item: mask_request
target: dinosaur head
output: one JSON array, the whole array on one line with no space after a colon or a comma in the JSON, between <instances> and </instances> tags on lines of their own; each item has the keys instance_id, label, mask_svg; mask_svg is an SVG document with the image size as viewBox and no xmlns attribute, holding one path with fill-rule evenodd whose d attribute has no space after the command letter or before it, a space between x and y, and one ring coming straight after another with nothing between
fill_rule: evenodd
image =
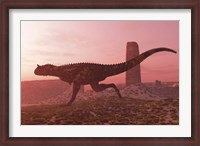
<instances>
[{"instance_id":1,"label":"dinosaur head","mask_svg":"<svg viewBox=\"0 0 200 146\"><path fill-rule=\"evenodd\" d=\"M54 66L50 64L42 65L38 65L37 63L37 67L34 71L34 74L39 75L41 75L45 76L50 75L50 74L52 71L54 67Z\"/></svg>"}]
</instances>

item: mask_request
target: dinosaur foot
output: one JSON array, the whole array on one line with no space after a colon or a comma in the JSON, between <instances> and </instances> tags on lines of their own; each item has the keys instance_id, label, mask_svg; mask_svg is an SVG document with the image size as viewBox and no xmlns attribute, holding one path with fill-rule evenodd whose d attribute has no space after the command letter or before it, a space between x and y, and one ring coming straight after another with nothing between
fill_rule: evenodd
<instances>
[{"instance_id":1,"label":"dinosaur foot","mask_svg":"<svg viewBox=\"0 0 200 146\"><path fill-rule=\"evenodd\" d=\"M118 95L120 99L122 98L121 94L119 93L121 92L117 92Z\"/></svg>"},{"instance_id":2,"label":"dinosaur foot","mask_svg":"<svg viewBox=\"0 0 200 146\"><path fill-rule=\"evenodd\" d=\"M68 101L67 106L71 106L72 102L69 102Z\"/></svg>"},{"instance_id":3,"label":"dinosaur foot","mask_svg":"<svg viewBox=\"0 0 200 146\"><path fill-rule=\"evenodd\" d=\"M115 88L116 92L120 99L122 98L121 94L119 90L119 89L116 88L116 90Z\"/></svg>"},{"instance_id":4,"label":"dinosaur foot","mask_svg":"<svg viewBox=\"0 0 200 146\"><path fill-rule=\"evenodd\" d=\"M58 105L61 107L66 107L66 104L60 104L62 105Z\"/></svg>"},{"instance_id":5,"label":"dinosaur foot","mask_svg":"<svg viewBox=\"0 0 200 146\"><path fill-rule=\"evenodd\" d=\"M73 104L69 102L66 104L62 104L58 106L62 107L71 106Z\"/></svg>"}]
</instances>

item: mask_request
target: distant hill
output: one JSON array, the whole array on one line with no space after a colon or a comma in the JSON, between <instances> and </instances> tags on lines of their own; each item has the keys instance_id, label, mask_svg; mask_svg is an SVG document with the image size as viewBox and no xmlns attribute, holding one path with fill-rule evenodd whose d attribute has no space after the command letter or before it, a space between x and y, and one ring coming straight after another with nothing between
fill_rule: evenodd
<instances>
[{"instance_id":1,"label":"distant hill","mask_svg":"<svg viewBox=\"0 0 200 146\"><path fill-rule=\"evenodd\" d=\"M21 101L23 106L34 104L66 104L70 99L72 95L72 89L70 85L62 81L58 80L40 80L38 81L26 81L22 82L21 89L22 100ZM178 98L179 96L179 90L178 83L161 83L160 81L159 85L154 83L144 83L136 85L132 85L127 87L123 84L121 84L117 85L123 97L135 98L140 99L145 99L150 100L164 98ZM118 98L115 91L112 89L108 89L101 92L97 92L97 93L92 90L85 91L84 93L79 91L79 92L75 101L76 102L79 100L84 100L105 97L114 97Z\"/></svg>"},{"instance_id":2,"label":"distant hill","mask_svg":"<svg viewBox=\"0 0 200 146\"><path fill-rule=\"evenodd\" d=\"M69 89L70 85L62 81L58 80L36 80L34 81L22 81L21 84L21 104L37 104L41 102L41 101L45 101L50 98L57 96L65 91Z\"/></svg>"},{"instance_id":3,"label":"distant hill","mask_svg":"<svg viewBox=\"0 0 200 146\"><path fill-rule=\"evenodd\" d=\"M168 98L176 98L176 100L179 96L178 94L179 90L178 87L171 87L163 85L157 86L156 87L153 83L152 85L148 87L144 84L140 84L136 85L131 85L127 87L124 86L124 87L119 88L122 96L124 98L142 99L149 100L156 100ZM79 101L80 100L87 100L100 98L105 97L115 98L119 98L114 90L115 89L107 89L105 90L100 92L96 92L92 90L88 90L84 92L78 92L75 102ZM52 105L59 104L67 104L67 103L70 99L72 95L72 89L68 90L66 90L62 93L57 96L48 99L48 100L40 102L42 104L48 105L48 104Z\"/></svg>"}]
</instances>

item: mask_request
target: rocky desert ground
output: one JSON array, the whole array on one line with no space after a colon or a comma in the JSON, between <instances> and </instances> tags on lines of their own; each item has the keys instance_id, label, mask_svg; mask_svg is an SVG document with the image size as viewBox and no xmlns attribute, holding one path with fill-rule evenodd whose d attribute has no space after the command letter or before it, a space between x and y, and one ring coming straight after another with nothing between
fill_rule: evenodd
<instances>
[{"instance_id":1,"label":"rocky desert ground","mask_svg":"<svg viewBox=\"0 0 200 146\"><path fill-rule=\"evenodd\" d=\"M34 101L34 105L30 104L28 106L24 104L21 109L21 124L24 125L175 125L179 124L179 106L178 89L177 87L159 86L152 87L141 84L137 85L133 85L119 89L123 97L121 100L112 89L105 90L105 91L96 93L96 92L89 90L83 93L79 93L75 102L70 106L66 106L67 101L71 98L71 92L70 87L66 90L62 90L59 95L58 93L44 100L40 100L37 102ZM161 95L158 91L162 91L163 90L165 94ZM168 95L167 97L164 95Z\"/></svg>"}]
</instances>

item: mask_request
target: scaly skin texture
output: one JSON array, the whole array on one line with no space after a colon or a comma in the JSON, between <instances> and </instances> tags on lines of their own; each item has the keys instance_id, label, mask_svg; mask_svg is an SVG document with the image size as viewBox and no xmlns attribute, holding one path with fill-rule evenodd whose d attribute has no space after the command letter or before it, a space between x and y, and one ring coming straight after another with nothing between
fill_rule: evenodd
<instances>
[{"instance_id":1,"label":"scaly skin texture","mask_svg":"<svg viewBox=\"0 0 200 146\"><path fill-rule=\"evenodd\" d=\"M58 77L63 81L68 82L69 84L73 83L73 92L72 97L68 103L67 105L71 105L75 99L81 85L85 85L90 84L93 90L97 92L102 91L108 88L114 88L119 98L122 98L120 92L114 83L108 84L99 84L99 82L110 76L113 76L124 72L127 71L135 66L139 64L148 57L156 52L165 51L176 53L175 51L167 48L155 48L157 49L152 49L143 53L132 59L128 61L122 63L109 65L110 64L105 64L85 63L80 63L57 66L49 64L43 65L42 66L38 65L34 72L36 75L49 76L54 76Z\"/></svg>"}]
</instances>

